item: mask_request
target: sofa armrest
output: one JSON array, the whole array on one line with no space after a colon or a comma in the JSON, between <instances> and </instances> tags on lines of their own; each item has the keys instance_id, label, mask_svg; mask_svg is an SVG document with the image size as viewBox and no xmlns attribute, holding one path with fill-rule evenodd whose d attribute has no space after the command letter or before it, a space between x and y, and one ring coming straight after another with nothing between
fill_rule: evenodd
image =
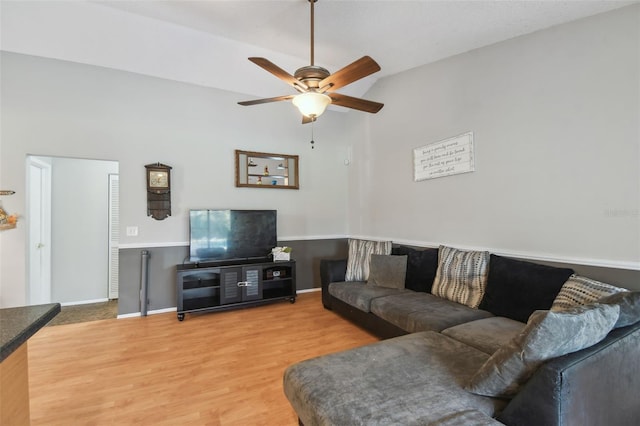
<instances>
[{"instance_id":1,"label":"sofa armrest","mask_svg":"<svg viewBox=\"0 0 640 426\"><path fill-rule=\"evenodd\" d=\"M509 425L528 426L540 425L553 426L578 425L584 426L607 425L624 425L635 424L640 416L640 405L637 398L640 391L640 323L631 326L614 330L601 342L591 347L550 361L540 368L497 418L501 422Z\"/></svg>"},{"instance_id":2,"label":"sofa armrest","mask_svg":"<svg viewBox=\"0 0 640 426\"><path fill-rule=\"evenodd\" d=\"M323 306L327 309L331 309L331 299L328 290L328 285L332 282L340 282L344 281L347 267L347 259L321 259L320 264L320 274L321 280L322 300Z\"/></svg>"}]
</instances>

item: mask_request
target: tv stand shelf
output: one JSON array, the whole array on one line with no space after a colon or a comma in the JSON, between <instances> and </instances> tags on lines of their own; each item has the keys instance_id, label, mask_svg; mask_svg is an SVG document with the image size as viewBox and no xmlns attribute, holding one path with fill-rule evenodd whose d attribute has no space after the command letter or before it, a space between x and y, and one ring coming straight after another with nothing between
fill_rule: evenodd
<instances>
[{"instance_id":1,"label":"tv stand shelf","mask_svg":"<svg viewBox=\"0 0 640 426\"><path fill-rule=\"evenodd\" d=\"M276 301L287 300L295 304L296 294L296 278L295 261L285 261L251 263L243 262L232 264L227 263L219 264L189 264L177 265L176 270L177 300L177 317L179 321L183 321L186 313L201 313L253 306Z\"/></svg>"}]
</instances>

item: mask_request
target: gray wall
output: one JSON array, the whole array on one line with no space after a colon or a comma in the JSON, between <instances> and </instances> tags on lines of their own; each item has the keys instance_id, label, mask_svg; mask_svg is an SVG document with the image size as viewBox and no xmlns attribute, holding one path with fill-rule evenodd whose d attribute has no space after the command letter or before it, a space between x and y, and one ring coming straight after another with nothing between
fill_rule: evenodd
<instances>
[{"instance_id":1,"label":"gray wall","mask_svg":"<svg viewBox=\"0 0 640 426\"><path fill-rule=\"evenodd\" d=\"M148 294L149 304L148 311L176 308L175 266L185 261L188 257L188 246L178 247L150 247L142 249L125 249L120 251L120 295L118 311L120 315L139 313L141 309L140 303L142 250L149 251L149 285ZM318 289L321 285L319 273L320 259L346 259L348 254L348 239L327 239L325 240L280 241L278 245L286 245L292 247L292 258L296 260L297 290ZM570 267L578 274L618 286L631 289L640 290L640 271L551 262L536 262L557 267Z\"/></svg>"},{"instance_id":2,"label":"gray wall","mask_svg":"<svg viewBox=\"0 0 640 426\"><path fill-rule=\"evenodd\" d=\"M149 281L148 296L149 304L146 308L150 311L176 307L176 284L175 279L176 265L183 263L188 259L189 251L187 246L175 246L173 247L151 247L120 250L120 288L118 310L120 315L141 312L140 302L142 253L145 249L149 254ZM286 245L292 247L292 259L296 260L296 285L298 291L320 287L319 267L320 259L325 258L347 258L347 239L326 239L326 240L280 241L278 245Z\"/></svg>"},{"instance_id":3,"label":"gray wall","mask_svg":"<svg viewBox=\"0 0 640 426\"><path fill-rule=\"evenodd\" d=\"M640 8L639 4L492 45L380 80L366 96L385 101L385 108L375 116L361 118L369 128L368 142L355 146L350 174L349 233L431 246L443 243L461 247L488 249L510 255L640 270ZM417 182L413 182L412 149L470 131L475 135L476 172Z\"/></svg>"},{"instance_id":4,"label":"gray wall","mask_svg":"<svg viewBox=\"0 0 640 426\"><path fill-rule=\"evenodd\" d=\"M573 269L577 275L587 277L616 286L632 290L640 291L640 271L634 270L615 268L598 267L594 266L577 264L537 261L539 263L559 267L569 267Z\"/></svg>"},{"instance_id":5,"label":"gray wall","mask_svg":"<svg viewBox=\"0 0 640 426\"><path fill-rule=\"evenodd\" d=\"M188 255L188 247L151 247L140 249L128 249L120 250L119 269L120 271L118 313L123 314L136 313L141 311L140 303L142 251L146 250L149 254L148 297L149 303L147 309L151 311L161 309L176 307L176 288L175 279L176 265L181 264Z\"/></svg>"}]
</instances>

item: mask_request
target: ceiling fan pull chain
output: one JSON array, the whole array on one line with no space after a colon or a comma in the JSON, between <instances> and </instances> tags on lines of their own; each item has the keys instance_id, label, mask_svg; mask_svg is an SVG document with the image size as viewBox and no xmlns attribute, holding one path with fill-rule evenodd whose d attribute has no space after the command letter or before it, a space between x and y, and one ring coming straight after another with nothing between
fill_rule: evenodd
<instances>
[{"instance_id":1,"label":"ceiling fan pull chain","mask_svg":"<svg viewBox=\"0 0 640 426\"><path fill-rule=\"evenodd\" d=\"M314 143L314 127L315 117L311 122L311 142L310 140L311 145L311 149L313 149L315 148Z\"/></svg>"}]
</instances>

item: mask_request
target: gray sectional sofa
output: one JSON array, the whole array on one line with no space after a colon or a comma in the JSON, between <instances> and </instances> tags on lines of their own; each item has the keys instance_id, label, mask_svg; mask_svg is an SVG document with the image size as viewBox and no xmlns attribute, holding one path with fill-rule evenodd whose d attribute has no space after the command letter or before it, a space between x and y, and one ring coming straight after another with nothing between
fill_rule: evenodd
<instances>
[{"instance_id":1,"label":"gray sectional sofa","mask_svg":"<svg viewBox=\"0 0 640 426\"><path fill-rule=\"evenodd\" d=\"M345 282L347 260L322 260L321 267L323 305L382 338L378 343L297 363L284 372L284 391L303 425L320 425L631 425L640 424L640 298L636 292L617 293L596 304L581 305L565 310L547 311L553 306L573 297L569 283L576 283L572 270L552 267L486 254L488 273L480 306L472 307L432 294L433 282L441 282L442 259L438 260L438 249L419 250L397 245L392 254L407 259L403 289L362 282ZM515 383L504 378L515 371L520 374Z\"/></svg>"}]
</instances>

